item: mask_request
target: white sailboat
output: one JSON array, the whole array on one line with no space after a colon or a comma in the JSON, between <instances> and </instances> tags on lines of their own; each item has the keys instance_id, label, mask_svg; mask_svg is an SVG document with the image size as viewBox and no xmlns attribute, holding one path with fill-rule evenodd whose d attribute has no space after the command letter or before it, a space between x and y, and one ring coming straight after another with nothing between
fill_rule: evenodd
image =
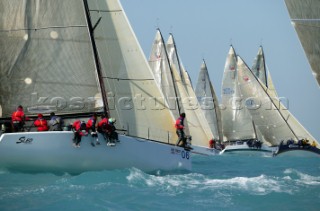
<instances>
[{"instance_id":1,"label":"white sailboat","mask_svg":"<svg viewBox=\"0 0 320 211\"><path fill-rule=\"evenodd\" d=\"M310 144L313 142L319 146L318 142L314 138L298 121L280 101L272 96L267 88L252 72L240 57L238 55L238 63L239 85L241 93L246 101L246 106L252 117L258 130L260 131L264 141L273 146L278 146L283 143L287 143L287 140L293 140L296 144L300 140L304 139L309 140Z\"/></svg>"},{"instance_id":2,"label":"white sailboat","mask_svg":"<svg viewBox=\"0 0 320 211\"><path fill-rule=\"evenodd\" d=\"M260 145L254 145L255 143L260 144L256 142L257 138L257 133L250 115L243 103L243 99L240 92L238 84L237 57L233 47L231 45L226 59L223 76L222 85L221 99L222 105L221 109L222 121L223 140L225 145L225 149L221 151L221 154L228 153L248 153L248 151L260 151Z\"/></svg>"},{"instance_id":3,"label":"white sailboat","mask_svg":"<svg viewBox=\"0 0 320 211\"><path fill-rule=\"evenodd\" d=\"M217 97L212 83L208 72L207 66L204 59L200 69L196 86L195 91L200 107L204 114L212 132L214 140L217 144L221 142L223 140L222 129L221 114Z\"/></svg>"},{"instance_id":4,"label":"white sailboat","mask_svg":"<svg viewBox=\"0 0 320 211\"><path fill-rule=\"evenodd\" d=\"M304 49L304 51L308 59L310 65L312 69L312 73L320 86L320 65L319 67L320 61L320 23L320 2L317 0L303 0L305 1L297 0L284 0L291 19L291 22L295 29L301 43Z\"/></svg>"},{"instance_id":5,"label":"white sailboat","mask_svg":"<svg viewBox=\"0 0 320 211\"><path fill-rule=\"evenodd\" d=\"M47 113L54 111L68 122L80 118L87 118L94 112L103 112L117 119L117 128L125 130L125 135L119 135L120 142L114 147L109 147L103 142L93 148L90 144L92 137L82 137L81 148L74 148L72 144L73 132L67 131L2 133L0 137L0 168L14 171L66 173L76 174L89 171L135 167L145 171L169 170L191 170L191 159L189 153L182 148L173 145L176 139L172 124L173 119L169 110L163 107L162 95L155 82L152 73L119 1L113 0L80 1L76 0L62 1L18 1L6 0L1 2L0 25L0 37L1 53L0 76L2 82L0 86L0 103L2 110L2 121L6 121L18 104L22 104L27 115L32 115L41 111Z\"/></svg>"},{"instance_id":6,"label":"white sailboat","mask_svg":"<svg viewBox=\"0 0 320 211\"><path fill-rule=\"evenodd\" d=\"M170 64L177 89L178 93L181 98L181 111L186 113L186 122L185 122L192 137L192 152L197 153L208 155L216 155L220 151L209 147L209 141L214 137L212 133L209 125L200 107L196 96L192 86L190 78L187 72L183 66L179 58L177 51L176 45L172 34L171 33L166 44L166 48L168 53Z\"/></svg>"}]
</instances>

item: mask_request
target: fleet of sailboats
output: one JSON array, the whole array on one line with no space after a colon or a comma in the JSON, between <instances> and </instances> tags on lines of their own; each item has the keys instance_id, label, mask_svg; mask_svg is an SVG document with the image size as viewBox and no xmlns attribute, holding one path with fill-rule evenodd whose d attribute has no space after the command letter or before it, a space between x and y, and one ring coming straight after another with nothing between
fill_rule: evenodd
<instances>
[{"instance_id":1,"label":"fleet of sailboats","mask_svg":"<svg viewBox=\"0 0 320 211\"><path fill-rule=\"evenodd\" d=\"M51 111L64 118L66 126L78 119L86 120L95 113L102 114L116 119L119 136L119 142L113 147L108 147L102 135L97 136L102 145L90 146L93 137L89 135L82 138L80 149L72 146L73 131L68 130L39 132L0 132L0 168L14 171L31 172L45 172L78 174L82 172L135 167L148 172L163 170L191 170L191 153L205 155L217 155L232 152L270 152L274 155L298 149L306 150L320 154L320 150L309 143L319 146L318 142L299 122L283 104L279 98L266 65L264 52L261 45L250 69L241 57L230 47L225 63L221 89L221 104L220 106L205 61L202 62L195 89L178 53L172 33L165 44L161 31L157 29L148 62L144 55L119 0L76 0L48 2L3 0L1 4L4 9L0 14L0 58L0 124L2 128L10 122L11 114L18 105L24 105L26 116L35 117L39 112L48 117ZM310 21L318 18L315 13L305 14L300 12L311 8L311 4L320 5L311 0L305 4L292 0L286 0L286 4L295 27L317 78L320 74L314 48L310 43L309 38L318 39L313 26L317 21ZM178 139L174 126L175 120L182 113L186 113L185 132L192 137L191 151L176 145ZM309 140L308 144L300 145L302 140Z\"/></svg>"}]
</instances>

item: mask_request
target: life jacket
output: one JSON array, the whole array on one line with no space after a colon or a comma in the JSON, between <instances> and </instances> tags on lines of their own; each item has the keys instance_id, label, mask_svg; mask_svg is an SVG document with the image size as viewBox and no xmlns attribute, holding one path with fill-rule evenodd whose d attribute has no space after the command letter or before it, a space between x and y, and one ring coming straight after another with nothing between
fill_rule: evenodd
<instances>
[{"instance_id":1,"label":"life jacket","mask_svg":"<svg viewBox=\"0 0 320 211\"><path fill-rule=\"evenodd\" d=\"M103 119L99 121L98 126L99 128L103 128L103 125L108 125L108 118L103 118Z\"/></svg>"},{"instance_id":2,"label":"life jacket","mask_svg":"<svg viewBox=\"0 0 320 211\"><path fill-rule=\"evenodd\" d=\"M96 123L96 119L93 117L91 117L88 121L86 125L86 128L89 129L93 129L94 128Z\"/></svg>"},{"instance_id":3,"label":"life jacket","mask_svg":"<svg viewBox=\"0 0 320 211\"><path fill-rule=\"evenodd\" d=\"M80 120L76 120L73 124L72 127L82 136L83 136L87 135L87 131L86 124L85 122L81 122Z\"/></svg>"},{"instance_id":4,"label":"life jacket","mask_svg":"<svg viewBox=\"0 0 320 211\"><path fill-rule=\"evenodd\" d=\"M48 131L49 127L48 129L47 121L46 120L42 118L38 118L36 121L35 119L34 126L36 126L38 131Z\"/></svg>"},{"instance_id":5,"label":"life jacket","mask_svg":"<svg viewBox=\"0 0 320 211\"><path fill-rule=\"evenodd\" d=\"M24 121L25 115L22 109L20 108L19 108L14 112L12 114L12 122L15 123L20 123Z\"/></svg>"},{"instance_id":6,"label":"life jacket","mask_svg":"<svg viewBox=\"0 0 320 211\"><path fill-rule=\"evenodd\" d=\"M179 117L176 121L175 126L175 128L180 130L184 129L184 122L183 124L184 118L183 117Z\"/></svg>"}]
</instances>

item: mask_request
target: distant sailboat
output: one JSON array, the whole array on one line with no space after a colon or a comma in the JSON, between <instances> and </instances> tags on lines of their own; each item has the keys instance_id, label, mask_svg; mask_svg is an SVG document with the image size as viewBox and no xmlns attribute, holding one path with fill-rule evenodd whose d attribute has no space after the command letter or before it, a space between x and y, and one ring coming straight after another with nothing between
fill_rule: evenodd
<instances>
[{"instance_id":1,"label":"distant sailboat","mask_svg":"<svg viewBox=\"0 0 320 211\"><path fill-rule=\"evenodd\" d=\"M170 34L166 46L173 75L178 92L181 99L181 111L186 113L186 124L190 133L192 137L192 152L197 153L212 155L218 154L219 151L215 149L209 147L209 141L214 137L212 133L209 125L203 113L199 107L199 104L195 93L192 86L190 78L187 72L181 63L179 58L174 40L172 34Z\"/></svg>"},{"instance_id":2,"label":"distant sailboat","mask_svg":"<svg viewBox=\"0 0 320 211\"><path fill-rule=\"evenodd\" d=\"M206 119L209 125L215 141L220 143L223 139L222 129L221 114L217 97L208 72L207 66L204 60L203 60L198 77L198 79L195 90L195 93L198 99L198 101Z\"/></svg>"},{"instance_id":3,"label":"distant sailboat","mask_svg":"<svg viewBox=\"0 0 320 211\"><path fill-rule=\"evenodd\" d=\"M14 171L68 173L76 174L87 171L136 167L145 171L191 169L191 159L188 152L182 148L174 146L176 138L172 124L173 118L169 110L165 108L161 93L153 77L152 73L119 1L107 0L80 1L76 0L62 1L21 1L1 0L0 27L1 62L0 69L1 84L0 89L0 104L2 108L2 121L6 121L18 104L23 104L27 115L32 115L41 111L54 112L64 117L67 123L79 118L87 118L94 112L101 112L117 119L117 128L124 130L126 135L119 135L120 142L114 147L108 147L103 143L94 147L90 145L91 137L83 137L80 148L72 148L73 131L28 132L6 133L0 134L0 167Z\"/></svg>"},{"instance_id":4,"label":"distant sailboat","mask_svg":"<svg viewBox=\"0 0 320 211\"><path fill-rule=\"evenodd\" d=\"M260 82L240 57L238 55L238 69L239 85L241 93L246 101L246 106L252 117L258 130L261 132L264 141L265 141L273 146L278 146L282 143L292 139L297 144L299 140L304 139L314 142L319 146L318 142L314 138L283 105L277 98L272 97L266 86Z\"/></svg>"},{"instance_id":5,"label":"distant sailboat","mask_svg":"<svg viewBox=\"0 0 320 211\"><path fill-rule=\"evenodd\" d=\"M313 74L317 81L319 86L320 84L320 24L320 1L316 0L303 0L305 1L297 0L284 0L291 19L291 22L295 29L301 43L303 47L308 60L313 72Z\"/></svg>"},{"instance_id":6,"label":"distant sailboat","mask_svg":"<svg viewBox=\"0 0 320 211\"><path fill-rule=\"evenodd\" d=\"M257 133L255 128L254 123L251 118L250 114L245 107L243 101L243 97L240 92L238 84L237 57L232 45L229 50L228 55L226 59L222 83L222 88L221 99L222 105L221 109L222 121L223 140L226 146L224 150L220 153L233 152L246 152L249 150L255 150L256 152L257 147L251 147L251 143L254 143L257 139Z\"/></svg>"}]
</instances>

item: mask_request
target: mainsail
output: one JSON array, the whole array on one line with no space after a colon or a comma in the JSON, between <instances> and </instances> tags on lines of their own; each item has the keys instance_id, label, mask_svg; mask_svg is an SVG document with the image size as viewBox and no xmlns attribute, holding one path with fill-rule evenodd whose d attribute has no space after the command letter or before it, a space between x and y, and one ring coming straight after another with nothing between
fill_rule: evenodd
<instances>
[{"instance_id":1,"label":"mainsail","mask_svg":"<svg viewBox=\"0 0 320 211\"><path fill-rule=\"evenodd\" d=\"M301 43L303 47L308 60L313 72L313 74L317 81L320 86L320 35L320 0L303 0L305 1L297 0L284 0L291 19L292 24L294 27Z\"/></svg>"},{"instance_id":2,"label":"mainsail","mask_svg":"<svg viewBox=\"0 0 320 211\"><path fill-rule=\"evenodd\" d=\"M255 130L254 130L250 114L244 106L243 101L243 97L239 91L238 83L237 62L237 56L232 45L229 50L227 58L225 64L223 77L222 84L222 91L221 95L222 105L221 109L222 121L222 129L224 137L224 141L231 141L242 140L255 139L256 137Z\"/></svg>"},{"instance_id":3,"label":"mainsail","mask_svg":"<svg viewBox=\"0 0 320 211\"><path fill-rule=\"evenodd\" d=\"M196 85L195 92L196 95L201 108L213 134L213 135L216 140L223 140L222 129L221 114L217 97L209 75L205 61L203 60L198 77L198 80Z\"/></svg>"},{"instance_id":4,"label":"mainsail","mask_svg":"<svg viewBox=\"0 0 320 211\"><path fill-rule=\"evenodd\" d=\"M197 146L208 147L208 141L214 137L210 129L210 127L201 110L199 107L197 99L192 87L191 82L186 70L183 67L181 63L177 52L176 47L172 34L170 34L166 45L170 63L172 69L173 75L179 94L181 98L181 110L186 113L186 124L192 136L192 144Z\"/></svg>"},{"instance_id":5,"label":"mainsail","mask_svg":"<svg viewBox=\"0 0 320 211\"><path fill-rule=\"evenodd\" d=\"M175 143L176 139L173 123L173 118L158 87L148 63L132 29L122 8L118 1L108 0L94 0L89 2L91 18L93 23L98 23L94 33L99 54L101 58L101 63L105 87L108 92L108 103L110 115L118 119L118 126L126 130L129 135L171 143Z\"/></svg>"},{"instance_id":6,"label":"mainsail","mask_svg":"<svg viewBox=\"0 0 320 211\"><path fill-rule=\"evenodd\" d=\"M2 108L2 117L9 117L19 104L25 106L26 115L41 112L49 113L54 110L57 114L69 113L74 113L93 112L100 108L95 107L97 100L101 100L101 92L99 86L87 24L86 18L82 4L79 4L77 0L63 1L64 0L40 2L36 1L27 1L14 0L10 1L0 1L0 8L0 52L1 57L0 64L0 76L1 80L0 87L0 105ZM15 18L12 18L12 14L16 14Z\"/></svg>"},{"instance_id":7,"label":"mainsail","mask_svg":"<svg viewBox=\"0 0 320 211\"><path fill-rule=\"evenodd\" d=\"M267 142L272 145L279 145L281 141L285 141L291 139L297 141L301 139L307 139L312 142L312 141L316 141L312 136L282 104L277 98L273 98L268 91L268 90L255 76L242 59L238 56L238 80L241 92L241 93L246 100L246 105L255 123L257 128L261 133L263 137L263 140Z\"/></svg>"}]
</instances>

